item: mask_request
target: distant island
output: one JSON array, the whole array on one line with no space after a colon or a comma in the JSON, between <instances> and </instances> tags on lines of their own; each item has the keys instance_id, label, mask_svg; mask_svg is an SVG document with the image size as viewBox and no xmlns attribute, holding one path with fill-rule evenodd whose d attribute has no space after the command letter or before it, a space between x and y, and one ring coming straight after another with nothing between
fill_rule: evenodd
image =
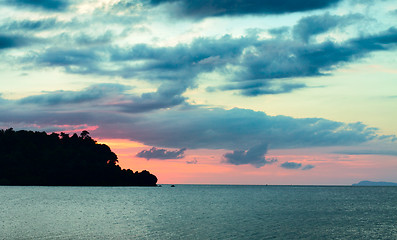
<instances>
[{"instance_id":1,"label":"distant island","mask_svg":"<svg viewBox=\"0 0 397 240\"><path fill-rule=\"evenodd\" d=\"M117 155L105 144L100 144L90 137L88 131L82 131L80 135L74 134L71 136L65 133L54 133L48 134L44 132L20 130L21 131L15 131L11 128L6 130L0 129L0 185L23 185L30 186L34 185L43 186L156 186L157 181L157 177L145 170L141 172L134 172L131 170L122 169L117 165L118 161Z\"/></svg>"},{"instance_id":2,"label":"distant island","mask_svg":"<svg viewBox=\"0 0 397 240\"><path fill-rule=\"evenodd\" d=\"M397 186L397 183L389 182L381 182L365 181L361 181L358 183L352 184L352 186Z\"/></svg>"}]
</instances>

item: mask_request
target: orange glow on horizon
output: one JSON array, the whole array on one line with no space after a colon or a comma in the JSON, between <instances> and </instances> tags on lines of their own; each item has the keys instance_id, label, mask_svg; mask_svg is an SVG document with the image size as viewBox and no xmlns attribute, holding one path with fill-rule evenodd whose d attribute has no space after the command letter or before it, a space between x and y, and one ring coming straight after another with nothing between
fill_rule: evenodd
<instances>
[{"instance_id":1,"label":"orange glow on horizon","mask_svg":"<svg viewBox=\"0 0 397 240\"><path fill-rule=\"evenodd\" d=\"M258 168L248 165L232 165L224 162L223 155L231 150L212 150L206 149L190 150L186 150L184 159L147 159L136 157L137 153L143 150L147 150L153 147L144 144L126 139L99 139L98 143L102 143L106 144L117 154L121 168L137 171L147 170L157 176L158 180L158 184L220 184L289 185L301 184L312 185L320 184L331 185L344 185L347 183L354 183L363 180L376 180L376 176L386 168L390 170L384 176L384 180L392 179L396 171L395 161L395 157L391 156L376 156L381 160L377 163L372 160L374 156L368 155L356 155L324 154L295 149L287 150L272 150L268 157L277 157L278 162ZM286 161L291 162L301 163L302 167L298 169L285 169L279 166ZM300 169L306 165L311 165L315 166L313 169L307 170Z\"/></svg>"},{"instance_id":2,"label":"orange glow on horizon","mask_svg":"<svg viewBox=\"0 0 397 240\"><path fill-rule=\"evenodd\" d=\"M112 146L112 150L117 149L136 148L145 147L149 147L145 145L144 144L126 139L116 139L104 138L102 139L98 139L97 142L101 144L106 144L110 146Z\"/></svg>"}]
</instances>

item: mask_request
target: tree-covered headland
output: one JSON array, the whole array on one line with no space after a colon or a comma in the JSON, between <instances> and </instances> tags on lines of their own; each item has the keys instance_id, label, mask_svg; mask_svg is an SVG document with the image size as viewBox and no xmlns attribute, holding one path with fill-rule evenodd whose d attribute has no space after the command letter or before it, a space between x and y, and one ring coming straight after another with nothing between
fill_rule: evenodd
<instances>
[{"instance_id":1,"label":"tree-covered headland","mask_svg":"<svg viewBox=\"0 0 397 240\"><path fill-rule=\"evenodd\" d=\"M59 134L55 133L48 134L45 132L19 130L21 131L15 131L11 128L6 130L0 129L0 185L32 185L55 186L156 186L157 178L145 170L141 172L134 172L130 170L121 169L117 164L118 160L117 156L107 145L98 143L89 136L89 132L84 131L79 135L75 134L71 135L64 133Z\"/></svg>"}]
</instances>

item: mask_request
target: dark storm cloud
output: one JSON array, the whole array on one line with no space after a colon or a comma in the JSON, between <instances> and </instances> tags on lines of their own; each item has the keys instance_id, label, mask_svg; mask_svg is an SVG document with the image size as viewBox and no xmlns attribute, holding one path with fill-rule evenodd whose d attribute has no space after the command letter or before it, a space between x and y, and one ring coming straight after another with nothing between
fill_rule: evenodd
<instances>
[{"instance_id":1,"label":"dark storm cloud","mask_svg":"<svg viewBox=\"0 0 397 240\"><path fill-rule=\"evenodd\" d=\"M259 168L267 164L271 164L272 163L277 162L277 159L267 159L266 160L265 155L267 152L267 144L262 144L255 146L247 150L235 150L231 153L227 153L223 156L226 160L226 162L235 165L241 165L250 164L258 168Z\"/></svg>"},{"instance_id":2,"label":"dark storm cloud","mask_svg":"<svg viewBox=\"0 0 397 240\"><path fill-rule=\"evenodd\" d=\"M243 1L239 0L216 0L218 1L210 0L150 0L151 5L157 5L167 3L171 3L175 10L173 13L194 18L202 18L214 16L234 15L255 14L279 14L297 12L326 8L338 3L341 0L311 0L301 1L289 0L285 1L269 0L247 0Z\"/></svg>"},{"instance_id":3,"label":"dark storm cloud","mask_svg":"<svg viewBox=\"0 0 397 240\"><path fill-rule=\"evenodd\" d=\"M19 7L25 7L40 8L44 10L57 11L62 11L67 9L70 4L70 0L5 0L5 3Z\"/></svg>"},{"instance_id":4,"label":"dark storm cloud","mask_svg":"<svg viewBox=\"0 0 397 240\"><path fill-rule=\"evenodd\" d=\"M328 31L333 28L346 26L356 22L363 19L365 17L360 14L353 14L342 16L334 15L328 14L330 13L326 13L322 15L315 15L303 18L294 26L293 30L293 34L295 38L303 41L308 42L311 36L327 32Z\"/></svg>"},{"instance_id":5,"label":"dark storm cloud","mask_svg":"<svg viewBox=\"0 0 397 240\"><path fill-rule=\"evenodd\" d=\"M303 170L310 170L314 168L316 166L312 165L308 164L310 165L305 165L300 169Z\"/></svg>"},{"instance_id":6,"label":"dark storm cloud","mask_svg":"<svg viewBox=\"0 0 397 240\"><path fill-rule=\"evenodd\" d=\"M184 151L187 149L183 148L179 150L171 151L172 150L161 149L154 147L153 147L149 150L144 150L135 155L141 158L146 158L147 160L154 159L179 159L184 158Z\"/></svg>"},{"instance_id":7,"label":"dark storm cloud","mask_svg":"<svg viewBox=\"0 0 397 240\"><path fill-rule=\"evenodd\" d=\"M280 167L287 169L297 169L301 168L302 164L301 163L289 162L285 162L281 164Z\"/></svg>"}]
</instances>

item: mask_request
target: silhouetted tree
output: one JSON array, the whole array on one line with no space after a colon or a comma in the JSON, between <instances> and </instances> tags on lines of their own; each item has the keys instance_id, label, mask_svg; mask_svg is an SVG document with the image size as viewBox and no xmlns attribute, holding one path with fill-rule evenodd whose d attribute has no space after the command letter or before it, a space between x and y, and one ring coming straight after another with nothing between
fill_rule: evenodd
<instances>
[{"instance_id":1,"label":"silhouetted tree","mask_svg":"<svg viewBox=\"0 0 397 240\"><path fill-rule=\"evenodd\" d=\"M80 135L81 138L85 139L88 138L86 139L91 139L89 135L89 132L85 130L83 130Z\"/></svg>"},{"instance_id":2,"label":"silhouetted tree","mask_svg":"<svg viewBox=\"0 0 397 240\"><path fill-rule=\"evenodd\" d=\"M51 133L27 131L23 130L19 131L15 131L11 128L4 130L0 129L0 185L76 185L109 186L155 186L157 182L157 178L145 170L141 172L134 172L130 170L123 170L117 165L118 161L117 156L107 145L98 143L90 137L88 131L83 131L80 135L74 134L70 137L68 133Z\"/></svg>"}]
</instances>

